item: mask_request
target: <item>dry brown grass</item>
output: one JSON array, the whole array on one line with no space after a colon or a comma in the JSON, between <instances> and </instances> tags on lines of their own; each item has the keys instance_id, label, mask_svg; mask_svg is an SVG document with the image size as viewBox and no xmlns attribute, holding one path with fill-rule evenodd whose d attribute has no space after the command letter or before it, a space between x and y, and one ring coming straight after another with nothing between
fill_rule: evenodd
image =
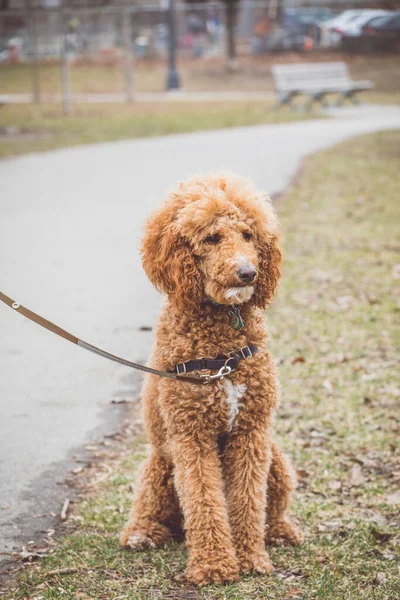
<instances>
[{"instance_id":1,"label":"dry brown grass","mask_svg":"<svg viewBox=\"0 0 400 600\"><path fill-rule=\"evenodd\" d=\"M65 117L59 105L40 105L25 104L5 106L0 111L0 158L64 147L142 137L148 137L203 130L269 123L275 123L314 118L317 113L295 113L286 108L278 111L272 109L272 101L235 102L195 103L197 102L119 104L76 104L72 116Z\"/></svg>"},{"instance_id":2,"label":"dry brown grass","mask_svg":"<svg viewBox=\"0 0 400 600\"><path fill-rule=\"evenodd\" d=\"M237 71L227 71L223 58L182 60L179 64L183 87L188 91L220 91L224 90L257 91L274 91L271 73L271 65L275 63L343 60L349 65L352 76L357 79L370 79L376 84L375 93L400 92L400 77L397 56L351 56L340 53L322 53L304 54L287 53L250 57L241 57ZM84 64L71 67L71 83L73 92L77 93L124 92L123 65L105 66ZM140 92L161 92L165 91L166 66L164 61L148 61L141 59L136 62L133 74L136 90ZM4 65L0 66L0 93L28 93L31 89L31 70L29 65ZM43 64L40 69L41 86L43 93L58 93L61 89L60 70L58 64Z\"/></svg>"}]
</instances>

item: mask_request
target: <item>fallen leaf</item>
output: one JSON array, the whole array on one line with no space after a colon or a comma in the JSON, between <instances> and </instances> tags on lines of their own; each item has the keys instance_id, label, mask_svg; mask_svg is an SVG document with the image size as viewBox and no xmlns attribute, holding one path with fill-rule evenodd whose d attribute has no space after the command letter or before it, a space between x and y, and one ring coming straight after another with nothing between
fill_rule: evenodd
<instances>
[{"instance_id":1,"label":"fallen leaf","mask_svg":"<svg viewBox=\"0 0 400 600\"><path fill-rule=\"evenodd\" d=\"M329 379L327 379L323 381L323 387L330 393L334 392L333 391L333 386Z\"/></svg>"},{"instance_id":2,"label":"fallen leaf","mask_svg":"<svg viewBox=\"0 0 400 600\"><path fill-rule=\"evenodd\" d=\"M352 468L349 473L348 479L348 483L351 487L358 486L364 483L365 482L365 478L362 472L361 468L359 464L354 464Z\"/></svg>"},{"instance_id":3,"label":"fallen leaf","mask_svg":"<svg viewBox=\"0 0 400 600\"><path fill-rule=\"evenodd\" d=\"M316 557L316 561L320 564L324 564L328 560L326 555L324 554L317 554Z\"/></svg>"},{"instance_id":4,"label":"fallen leaf","mask_svg":"<svg viewBox=\"0 0 400 600\"><path fill-rule=\"evenodd\" d=\"M298 477L301 478L305 478L309 477L309 473L306 470L302 469L297 469L296 472Z\"/></svg>"},{"instance_id":5,"label":"fallen leaf","mask_svg":"<svg viewBox=\"0 0 400 600\"><path fill-rule=\"evenodd\" d=\"M306 361L305 357L303 356L296 356L291 362L292 365L299 363L305 363Z\"/></svg>"},{"instance_id":6,"label":"fallen leaf","mask_svg":"<svg viewBox=\"0 0 400 600\"><path fill-rule=\"evenodd\" d=\"M376 573L373 580L373 584L376 585L381 585L385 583L386 581L386 577L381 573Z\"/></svg>"},{"instance_id":7,"label":"fallen leaf","mask_svg":"<svg viewBox=\"0 0 400 600\"><path fill-rule=\"evenodd\" d=\"M313 438L323 438L327 440L328 438L327 433L323 431L321 431L317 429L312 429L310 432L310 436Z\"/></svg>"},{"instance_id":8,"label":"fallen leaf","mask_svg":"<svg viewBox=\"0 0 400 600\"><path fill-rule=\"evenodd\" d=\"M382 555L385 560L392 560L396 559L396 555L394 553L386 552L382 554Z\"/></svg>"},{"instance_id":9,"label":"fallen leaf","mask_svg":"<svg viewBox=\"0 0 400 600\"><path fill-rule=\"evenodd\" d=\"M342 482L338 480L334 480L330 482L329 487L334 491L338 491L342 489Z\"/></svg>"},{"instance_id":10,"label":"fallen leaf","mask_svg":"<svg viewBox=\"0 0 400 600\"><path fill-rule=\"evenodd\" d=\"M50 571L45 574L46 577L53 576L68 574L72 574L77 573L79 569L75 568L62 568Z\"/></svg>"},{"instance_id":11,"label":"fallen leaf","mask_svg":"<svg viewBox=\"0 0 400 600\"><path fill-rule=\"evenodd\" d=\"M380 303L380 302L377 296L374 295L369 293L366 293L365 296L367 300L370 304L376 304Z\"/></svg>"},{"instance_id":12,"label":"fallen leaf","mask_svg":"<svg viewBox=\"0 0 400 600\"><path fill-rule=\"evenodd\" d=\"M400 491L397 491L397 492L390 494L387 496L386 503L390 505L395 505L400 504Z\"/></svg>"},{"instance_id":13,"label":"fallen leaf","mask_svg":"<svg viewBox=\"0 0 400 600\"><path fill-rule=\"evenodd\" d=\"M66 521L68 517L68 510L70 503L70 499L68 498L66 498L63 504L60 516L61 521Z\"/></svg>"},{"instance_id":14,"label":"fallen leaf","mask_svg":"<svg viewBox=\"0 0 400 600\"><path fill-rule=\"evenodd\" d=\"M377 375L374 373L364 373L361 377L362 380L365 381L372 381L376 379L377 379Z\"/></svg>"},{"instance_id":15,"label":"fallen leaf","mask_svg":"<svg viewBox=\"0 0 400 600\"><path fill-rule=\"evenodd\" d=\"M21 552L15 554L18 556L24 561L32 562L34 560L42 558L48 555L48 551L28 551L25 546L23 546Z\"/></svg>"},{"instance_id":16,"label":"fallen leaf","mask_svg":"<svg viewBox=\"0 0 400 600\"><path fill-rule=\"evenodd\" d=\"M397 279L400 278L400 263L398 263L393 266L392 275L393 273L393 278Z\"/></svg>"},{"instance_id":17,"label":"fallen leaf","mask_svg":"<svg viewBox=\"0 0 400 600\"><path fill-rule=\"evenodd\" d=\"M300 598L301 596L301 590L297 588L290 588L287 593L289 597L294 599L296 598Z\"/></svg>"},{"instance_id":18,"label":"fallen leaf","mask_svg":"<svg viewBox=\"0 0 400 600\"><path fill-rule=\"evenodd\" d=\"M350 307L353 304L354 300L353 296L348 295L346 296L337 297L336 302L338 304L341 309L346 309Z\"/></svg>"},{"instance_id":19,"label":"fallen leaf","mask_svg":"<svg viewBox=\"0 0 400 600\"><path fill-rule=\"evenodd\" d=\"M332 354L327 357L327 360L328 364L339 364L344 363L349 361L349 359L348 355L342 353L338 353L336 354Z\"/></svg>"},{"instance_id":20,"label":"fallen leaf","mask_svg":"<svg viewBox=\"0 0 400 600\"><path fill-rule=\"evenodd\" d=\"M335 521L326 521L324 524L326 529L330 531L336 531L340 529L341 525L339 522Z\"/></svg>"}]
</instances>

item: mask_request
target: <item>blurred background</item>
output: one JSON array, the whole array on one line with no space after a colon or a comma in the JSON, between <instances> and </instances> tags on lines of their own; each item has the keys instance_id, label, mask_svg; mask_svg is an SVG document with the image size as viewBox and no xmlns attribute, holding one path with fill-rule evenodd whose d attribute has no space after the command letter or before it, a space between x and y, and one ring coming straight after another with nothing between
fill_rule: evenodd
<instances>
[{"instance_id":1,"label":"blurred background","mask_svg":"<svg viewBox=\"0 0 400 600\"><path fill-rule=\"evenodd\" d=\"M318 0L306 2L299 0L229 0L217 2L161 0L154 2L145 0L0 0L0 90L3 102L50 102L63 100L66 113L70 110L71 96L77 101L115 102L132 101L137 93L155 94L174 89L180 89L187 93L234 91L272 94L275 89L270 67L274 64L341 60L346 62L353 77L372 80L375 85L374 93L387 94L398 91L398 60L400 48L400 2L396 0ZM146 100L158 100L149 95Z\"/></svg>"}]
</instances>

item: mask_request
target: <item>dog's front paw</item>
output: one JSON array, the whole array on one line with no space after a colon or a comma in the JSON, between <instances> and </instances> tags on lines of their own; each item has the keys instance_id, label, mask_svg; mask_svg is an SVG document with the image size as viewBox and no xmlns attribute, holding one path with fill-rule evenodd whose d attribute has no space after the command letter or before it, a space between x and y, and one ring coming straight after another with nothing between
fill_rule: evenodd
<instances>
[{"instance_id":1,"label":"dog's front paw","mask_svg":"<svg viewBox=\"0 0 400 600\"><path fill-rule=\"evenodd\" d=\"M281 521L267 526L266 530L265 541L267 545L273 545L277 546L286 545L298 545L302 543L305 538L299 528L293 524L287 521Z\"/></svg>"},{"instance_id":2,"label":"dog's front paw","mask_svg":"<svg viewBox=\"0 0 400 600\"><path fill-rule=\"evenodd\" d=\"M263 552L253 554L249 552L239 555L239 560L240 572L245 573L252 572L262 574L270 574L274 569L274 568L267 553Z\"/></svg>"},{"instance_id":3,"label":"dog's front paw","mask_svg":"<svg viewBox=\"0 0 400 600\"><path fill-rule=\"evenodd\" d=\"M122 532L120 538L120 544L122 547L136 551L142 551L148 549L153 549L162 547L172 536L171 531L166 527L160 524L153 524L150 526L141 528L137 527L129 527L129 524Z\"/></svg>"},{"instance_id":4,"label":"dog's front paw","mask_svg":"<svg viewBox=\"0 0 400 600\"><path fill-rule=\"evenodd\" d=\"M196 559L190 561L186 571L186 577L188 581L196 585L201 586L213 583L219 583L219 584L231 582L239 580L239 570L237 562L234 558L230 559L225 556L217 559L210 560L210 557L196 557Z\"/></svg>"}]
</instances>

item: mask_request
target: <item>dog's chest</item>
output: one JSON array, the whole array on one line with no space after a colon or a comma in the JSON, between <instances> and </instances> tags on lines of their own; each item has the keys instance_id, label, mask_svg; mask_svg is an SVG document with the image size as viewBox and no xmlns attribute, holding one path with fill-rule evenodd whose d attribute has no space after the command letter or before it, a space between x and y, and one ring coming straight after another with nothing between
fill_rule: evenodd
<instances>
[{"instance_id":1,"label":"dog's chest","mask_svg":"<svg viewBox=\"0 0 400 600\"><path fill-rule=\"evenodd\" d=\"M223 396L227 406L228 411L228 415L227 430L230 431L234 426L236 417L239 413L240 409L244 407L241 401L245 394L247 390L247 386L243 383L233 383L229 378L225 378L223 382L222 388L223 392Z\"/></svg>"}]
</instances>

